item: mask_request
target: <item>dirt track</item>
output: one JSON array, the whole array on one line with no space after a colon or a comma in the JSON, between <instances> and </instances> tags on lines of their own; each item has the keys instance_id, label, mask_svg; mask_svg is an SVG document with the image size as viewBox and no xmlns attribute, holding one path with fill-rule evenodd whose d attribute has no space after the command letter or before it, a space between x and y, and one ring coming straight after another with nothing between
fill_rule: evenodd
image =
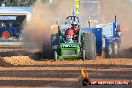
<instances>
[{"instance_id":1,"label":"dirt track","mask_svg":"<svg viewBox=\"0 0 132 88\"><path fill-rule=\"evenodd\" d=\"M80 71L83 68L88 71L91 79L126 79L131 80L132 78L132 58L116 58L106 59L102 59L99 57L98 56L96 60L87 60L89 61L76 60L72 61L68 60L62 61L58 61L54 62L51 58L50 60L40 58L39 54L38 56L37 54L35 58L31 53L27 53L23 50L15 50L11 51L12 50L8 51L0 52L1 57L0 70L0 87L36 87L55 88L70 88L68 87L75 88L79 88L81 87L79 82L78 79L81 74ZM106 85L102 86L96 86L90 86L85 88L131 88L132 86L132 85L120 85L122 86L116 85L117 86L112 85L110 86Z\"/></svg>"}]
</instances>

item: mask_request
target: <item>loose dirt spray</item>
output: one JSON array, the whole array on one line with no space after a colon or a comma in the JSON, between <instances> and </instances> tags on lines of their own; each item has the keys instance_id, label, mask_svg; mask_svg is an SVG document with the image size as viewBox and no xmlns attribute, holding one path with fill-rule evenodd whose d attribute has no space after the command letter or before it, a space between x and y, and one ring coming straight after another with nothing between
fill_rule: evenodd
<instances>
[{"instance_id":1,"label":"loose dirt spray","mask_svg":"<svg viewBox=\"0 0 132 88\"><path fill-rule=\"evenodd\" d=\"M55 24L55 23L58 19L60 22L64 22L65 17L72 14L73 6L73 1L75 0L54 0L56 1L51 4L50 4L47 2L42 3L38 2L36 2L33 6L33 14L31 19L24 27L24 36L23 34L24 40L24 47L28 50L34 49L36 48L40 51L42 51L44 45L44 50L46 50L50 48L50 37L51 33L50 28L51 30L51 25ZM117 17L118 22L121 26L122 31L123 33L121 47L121 55L124 56L130 56L131 58L132 48L131 50L132 44L131 36L132 32L132 25L131 27L132 19L132 14L131 10L132 6L132 2L129 1L131 0L99 0L100 4L99 14L100 13L99 19L100 17L99 23L105 23L112 22L115 14ZM83 20L83 17L87 17L88 19L88 13L84 13L86 12L84 10L81 17L82 17ZM87 10L86 8L81 8L82 11L84 9ZM85 7L84 5L83 7Z\"/></svg>"},{"instance_id":2,"label":"loose dirt spray","mask_svg":"<svg viewBox=\"0 0 132 88\"><path fill-rule=\"evenodd\" d=\"M43 54L47 55L50 54L50 37L52 33L51 32L51 26L55 24L58 19L60 22L64 22L64 18L69 15L70 15L71 12L73 7L73 3L72 1L74 0L55 0L55 1L53 0L53 3L45 2L47 1L43 2L40 2L37 0L35 4L33 6L33 11L32 16L29 22L24 25L24 32L23 36L24 46L28 51L31 50L33 51L34 49L41 52L44 51L46 52ZM55 31L57 30L52 30Z\"/></svg>"},{"instance_id":3,"label":"loose dirt spray","mask_svg":"<svg viewBox=\"0 0 132 88\"><path fill-rule=\"evenodd\" d=\"M105 23L112 22L114 19L114 15L117 15L117 19L119 24L121 25L121 29L123 34L122 36L121 51L120 56L123 57L132 57L132 38L131 40L132 34L132 12L131 10L132 6L132 2L129 0L100 0L100 22Z\"/></svg>"}]
</instances>

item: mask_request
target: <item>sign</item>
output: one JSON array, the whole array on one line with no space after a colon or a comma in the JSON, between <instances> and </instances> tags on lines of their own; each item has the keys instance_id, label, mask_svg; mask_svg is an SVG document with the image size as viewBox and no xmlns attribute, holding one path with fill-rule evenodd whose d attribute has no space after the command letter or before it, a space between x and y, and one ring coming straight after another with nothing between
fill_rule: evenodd
<instances>
[{"instance_id":1,"label":"sign","mask_svg":"<svg viewBox=\"0 0 132 88\"><path fill-rule=\"evenodd\" d=\"M24 11L28 12L31 12L32 11L32 7L0 7L0 11L20 11L18 12L22 11L26 12Z\"/></svg>"},{"instance_id":2,"label":"sign","mask_svg":"<svg viewBox=\"0 0 132 88\"><path fill-rule=\"evenodd\" d=\"M75 0L75 4L76 12L77 16L79 14L80 6L80 0Z\"/></svg>"},{"instance_id":3,"label":"sign","mask_svg":"<svg viewBox=\"0 0 132 88\"><path fill-rule=\"evenodd\" d=\"M68 45L70 44L65 44L61 46L64 48L76 48L77 46L73 44Z\"/></svg>"},{"instance_id":4,"label":"sign","mask_svg":"<svg viewBox=\"0 0 132 88\"><path fill-rule=\"evenodd\" d=\"M0 16L0 20L16 20L16 17L18 16Z\"/></svg>"}]
</instances>

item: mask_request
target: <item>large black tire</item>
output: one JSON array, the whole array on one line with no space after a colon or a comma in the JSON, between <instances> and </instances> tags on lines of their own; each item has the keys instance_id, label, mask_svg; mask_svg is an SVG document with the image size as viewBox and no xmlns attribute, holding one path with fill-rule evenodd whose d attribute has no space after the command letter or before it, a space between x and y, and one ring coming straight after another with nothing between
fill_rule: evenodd
<instances>
[{"instance_id":1,"label":"large black tire","mask_svg":"<svg viewBox=\"0 0 132 88\"><path fill-rule=\"evenodd\" d=\"M119 55L119 46L118 42L114 41L116 42L113 42L112 46L113 50L113 56L115 57Z\"/></svg>"},{"instance_id":2,"label":"large black tire","mask_svg":"<svg viewBox=\"0 0 132 88\"><path fill-rule=\"evenodd\" d=\"M83 33L83 37L82 46L82 51L86 50L85 51L85 59L95 59L96 57L96 39L94 34L92 33ZM84 55L83 58L84 60ZM84 53L84 52L83 51L83 53Z\"/></svg>"},{"instance_id":3,"label":"large black tire","mask_svg":"<svg viewBox=\"0 0 132 88\"><path fill-rule=\"evenodd\" d=\"M50 33L51 34L47 36L50 37L48 41L48 43L45 43L44 41L43 45L44 49L43 47L43 52L42 52L44 57L47 58L48 57L49 58L53 58L54 56L54 51L56 50L57 52L57 50L52 48L54 45L55 47L56 42L57 44L58 34L58 26L56 25L55 27L51 28ZM55 37L57 38L52 38Z\"/></svg>"},{"instance_id":4,"label":"large black tire","mask_svg":"<svg viewBox=\"0 0 132 88\"><path fill-rule=\"evenodd\" d=\"M58 52L56 51L58 51L59 39L58 33L56 34L52 34L51 37L51 53L52 51L51 55L55 60L54 54L55 56L54 52L55 53L54 51Z\"/></svg>"},{"instance_id":5,"label":"large black tire","mask_svg":"<svg viewBox=\"0 0 132 88\"><path fill-rule=\"evenodd\" d=\"M53 47L57 45L58 45L59 41L59 37L58 33L56 34L52 34L51 37L51 43L52 49L57 49L57 47Z\"/></svg>"},{"instance_id":6,"label":"large black tire","mask_svg":"<svg viewBox=\"0 0 132 88\"><path fill-rule=\"evenodd\" d=\"M50 56L51 52L50 47L48 44L50 43L43 43L43 47L42 52L41 52L44 58L46 59L52 57Z\"/></svg>"},{"instance_id":7,"label":"large black tire","mask_svg":"<svg viewBox=\"0 0 132 88\"><path fill-rule=\"evenodd\" d=\"M108 47L107 54L107 56L108 58L113 57L113 43L110 43Z\"/></svg>"},{"instance_id":8,"label":"large black tire","mask_svg":"<svg viewBox=\"0 0 132 88\"><path fill-rule=\"evenodd\" d=\"M57 51L54 51L54 61L57 61L58 58Z\"/></svg>"},{"instance_id":9,"label":"large black tire","mask_svg":"<svg viewBox=\"0 0 132 88\"><path fill-rule=\"evenodd\" d=\"M117 57L119 53L119 46L118 42L115 41L115 42L110 43L109 46L108 53L108 57Z\"/></svg>"}]
</instances>

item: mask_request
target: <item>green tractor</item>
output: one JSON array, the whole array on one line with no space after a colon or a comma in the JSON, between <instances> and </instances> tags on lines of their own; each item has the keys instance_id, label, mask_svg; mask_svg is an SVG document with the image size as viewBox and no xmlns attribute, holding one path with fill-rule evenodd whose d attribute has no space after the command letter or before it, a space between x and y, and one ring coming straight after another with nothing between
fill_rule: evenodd
<instances>
[{"instance_id":1,"label":"green tractor","mask_svg":"<svg viewBox=\"0 0 132 88\"><path fill-rule=\"evenodd\" d=\"M66 18L65 24L58 26L58 33L54 34L51 35L51 43L52 55L55 61L58 59L67 59L65 58L70 59L78 59L76 58L85 60L88 59L95 59L96 55L96 39L94 33L90 32L86 30L82 30L80 27L79 18L76 16L70 16Z\"/></svg>"}]
</instances>

